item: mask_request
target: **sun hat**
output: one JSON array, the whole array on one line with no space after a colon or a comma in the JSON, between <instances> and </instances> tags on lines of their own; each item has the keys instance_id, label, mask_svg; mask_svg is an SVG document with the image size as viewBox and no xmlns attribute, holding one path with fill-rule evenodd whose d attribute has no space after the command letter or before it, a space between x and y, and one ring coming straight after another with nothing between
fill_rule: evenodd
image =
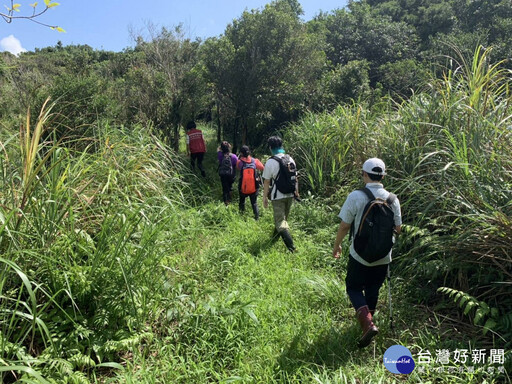
<instances>
[{"instance_id":1,"label":"sun hat","mask_svg":"<svg viewBox=\"0 0 512 384\"><path fill-rule=\"evenodd\" d=\"M366 160L362 167L363 171L369 174L382 175L386 175L384 162L381 159L377 158L371 158L367 160Z\"/></svg>"}]
</instances>

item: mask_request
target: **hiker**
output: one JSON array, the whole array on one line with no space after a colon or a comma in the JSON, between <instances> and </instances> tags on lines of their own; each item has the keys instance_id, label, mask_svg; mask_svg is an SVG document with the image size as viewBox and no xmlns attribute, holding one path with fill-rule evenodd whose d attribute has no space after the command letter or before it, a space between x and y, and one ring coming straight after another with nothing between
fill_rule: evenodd
<instances>
[{"instance_id":1,"label":"hiker","mask_svg":"<svg viewBox=\"0 0 512 384\"><path fill-rule=\"evenodd\" d=\"M283 146L282 139L277 136L273 136L268 139L268 143L272 156L266 163L263 174L264 182L263 207L268 208L268 200L270 196L272 202L275 228L274 231L274 237L280 235L289 251L293 253L296 249L294 245L293 239L289 231L288 218L294 198L299 198L297 172L295 163L291 156L285 153Z\"/></svg>"},{"instance_id":2,"label":"hiker","mask_svg":"<svg viewBox=\"0 0 512 384\"><path fill-rule=\"evenodd\" d=\"M223 141L218 149L218 156L219 166L218 170L221 181L223 193L223 202L227 205L231 202L232 198L232 186L236 176L235 171L238 158L235 154L231 153L231 145L228 141Z\"/></svg>"},{"instance_id":3,"label":"hiker","mask_svg":"<svg viewBox=\"0 0 512 384\"><path fill-rule=\"evenodd\" d=\"M195 163L197 159L197 165L203 177L206 177L206 174L202 164L206 150L206 147L202 131L196 128L196 123L193 121L189 121L186 126L186 144L187 156L190 156L192 169L195 170Z\"/></svg>"},{"instance_id":4,"label":"hiker","mask_svg":"<svg viewBox=\"0 0 512 384\"><path fill-rule=\"evenodd\" d=\"M247 145L242 146L240 156L238 161L236 167L240 172L239 185L239 208L240 212L245 212L245 200L249 196L255 219L259 220L259 212L257 202L257 196L259 191L260 179L258 171L264 171L264 165L256 158L250 157L250 149Z\"/></svg>"},{"instance_id":5,"label":"hiker","mask_svg":"<svg viewBox=\"0 0 512 384\"><path fill-rule=\"evenodd\" d=\"M373 322L379 291L385 279L388 265L391 261L391 250L394 240L394 233L399 234L401 230L401 213L399 200L392 194L385 190L381 181L386 174L384 161L377 158L371 158L364 162L362 169L362 177L365 184L365 188L351 192L344 203L339 214L341 220L334 245L333 256L339 259L341 252L341 243L347 233L351 232L351 238L346 277L346 291L354 308L363 333L357 345L361 348L366 347L374 336L378 333L378 329ZM365 220L360 223L364 213ZM379 230L372 233L372 229Z\"/></svg>"}]
</instances>

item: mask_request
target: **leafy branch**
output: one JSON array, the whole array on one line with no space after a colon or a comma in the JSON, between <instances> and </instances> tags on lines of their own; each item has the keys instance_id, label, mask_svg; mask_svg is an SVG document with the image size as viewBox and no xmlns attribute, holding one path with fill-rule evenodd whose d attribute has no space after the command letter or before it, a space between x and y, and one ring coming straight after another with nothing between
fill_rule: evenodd
<instances>
[{"instance_id":1,"label":"leafy branch","mask_svg":"<svg viewBox=\"0 0 512 384\"><path fill-rule=\"evenodd\" d=\"M473 316L473 321L475 325L481 325L486 318L485 324L483 326L485 335L490 330L495 331L497 326L499 315L498 309L494 307L489 307L489 305L462 291L446 287L440 287L437 291L448 295L457 304L458 304L461 309L464 309L464 314L468 316L472 309L476 309Z\"/></svg>"},{"instance_id":2,"label":"leafy branch","mask_svg":"<svg viewBox=\"0 0 512 384\"><path fill-rule=\"evenodd\" d=\"M45 13L50 9L60 5L60 3L52 2L52 0L44 0L45 8L39 11L37 9L38 3L37 1L29 5L32 9L32 15L15 15L20 12L21 4L13 2L15 1L13 0L10 1L10 6L4 5L8 12L0 12L0 16L3 18L6 23L11 23L15 19L26 19L54 30L56 30L59 32L65 32L65 30L61 27L44 23L36 19Z\"/></svg>"}]
</instances>

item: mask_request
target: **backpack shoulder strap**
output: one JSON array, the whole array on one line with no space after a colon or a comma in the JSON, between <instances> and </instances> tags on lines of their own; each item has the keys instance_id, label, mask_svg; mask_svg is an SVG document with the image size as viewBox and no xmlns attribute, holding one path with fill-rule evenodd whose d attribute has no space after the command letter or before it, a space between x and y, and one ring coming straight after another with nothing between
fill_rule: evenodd
<instances>
[{"instance_id":1,"label":"backpack shoulder strap","mask_svg":"<svg viewBox=\"0 0 512 384\"><path fill-rule=\"evenodd\" d=\"M255 163L254 158L251 158L251 161L245 161L241 159L240 160L242 166L241 169L242 170L246 169L248 166L249 165L254 165L255 168Z\"/></svg>"},{"instance_id":2,"label":"backpack shoulder strap","mask_svg":"<svg viewBox=\"0 0 512 384\"><path fill-rule=\"evenodd\" d=\"M273 156L270 158L275 160L281 165L283 164L282 159L280 157L273 155L275 156Z\"/></svg>"},{"instance_id":3,"label":"backpack shoulder strap","mask_svg":"<svg viewBox=\"0 0 512 384\"><path fill-rule=\"evenodd\" d=\"M392 205L397 198L396 194L390 193L387 199L386 200L386 201L388 205Z\"/></svg>"},{"instance_id":4,"label":"backpack shoulder strap","mask_svg":"<svg viewBox=\"0 0 512 384\"><path fill-rule=\"evenodd\" d=\"M369 199L371 201L375 200L375 198L372 192L366 187L362 188L356 190L364 193ZM353 238L355 229L355 222L352 222L351 225L349 235L349 241Z\"/></svg>"},{"instance_id":5,"label":"backpack shoulder strap","mask_svg":"<svg viewBox=\"0 0 512 384\"><path fill-rule=\"evenodd\" d=\"M279 169L278 174L277 174L275 179L271 179L274 180L278 178L280 173L281 173L281 168L284 167L284 164L281 158L275 155L270 158L273 159L278 162L279 166ZM273 185L272 188L275 188L274 193L274 200L277 196L277 187Z\"/></svg>"},{"instance_id":6,"label":"backpack shoulder strap","mask_svg":"<svg viewBox=\"0 0 512 384\"><path fill-rule=\"evenodd\" d=\"M371 201L375 200L375 197L369 188L365 187L357 190L364 192L365 194L369 199Z\"/></svg>"}]
</instances>

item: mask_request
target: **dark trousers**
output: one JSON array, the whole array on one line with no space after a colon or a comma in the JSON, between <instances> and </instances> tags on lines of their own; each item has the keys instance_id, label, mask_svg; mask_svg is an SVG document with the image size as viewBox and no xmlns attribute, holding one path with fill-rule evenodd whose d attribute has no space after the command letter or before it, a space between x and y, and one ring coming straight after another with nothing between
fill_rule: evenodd
<instances>
[{"instance_id":1,"label":"dark trousers","mask_svg":"<svg viewBox=\"0 0 512 384\"><path fill-rule=\"evenodd\" d=\"M388 265L380 265L372 267L365 266L357 261L350 255L347 266L346 285L346 290L352 304L356 310L361 307L367 305L371 311L375 310L377 304L379 291L385 280Z\"/></svg>"},{"instance_id":2,"label":"dark trousers","mask_svg":"<svg viewBox=\"0 0 512 384\"><path fill-rule=\"evenodd\" d=\"M194 171L195 167L195 163L197 159L197 165L199 169L201 172L202 176L205 176L205 171L203 167L202 162L204 158L204 153L202 152L200 153L191 153L190 158L191 162L191 166Z\"/></svg>"},{"instance_id":3,"label":"dark trousers","mask_svg":"<svg viewBox=\"0 0 512 384\"><path fill-rule=\"evenodd\" d=\"M257 202L258 190L252 194L246 195L248 194L242 194L241 192L239 193L240 197L239 204L239 210L242 212L246 211L245 210L245 201L247 197L249 197L254 215L256 220L258 220L259 216L259 212Z\"/></svg>"},{"instance_id":4,"label":"dark trousers","mask_svg":"<svg viewBox=\"0 0 512 384\"><path fill-rule=\"evenodd\" d=\"M234 176L224 175L220 177L222 186L223 200L224 203L230 203L232 198L232 187L234 180Z\"/></svg>"}]
</instances>

